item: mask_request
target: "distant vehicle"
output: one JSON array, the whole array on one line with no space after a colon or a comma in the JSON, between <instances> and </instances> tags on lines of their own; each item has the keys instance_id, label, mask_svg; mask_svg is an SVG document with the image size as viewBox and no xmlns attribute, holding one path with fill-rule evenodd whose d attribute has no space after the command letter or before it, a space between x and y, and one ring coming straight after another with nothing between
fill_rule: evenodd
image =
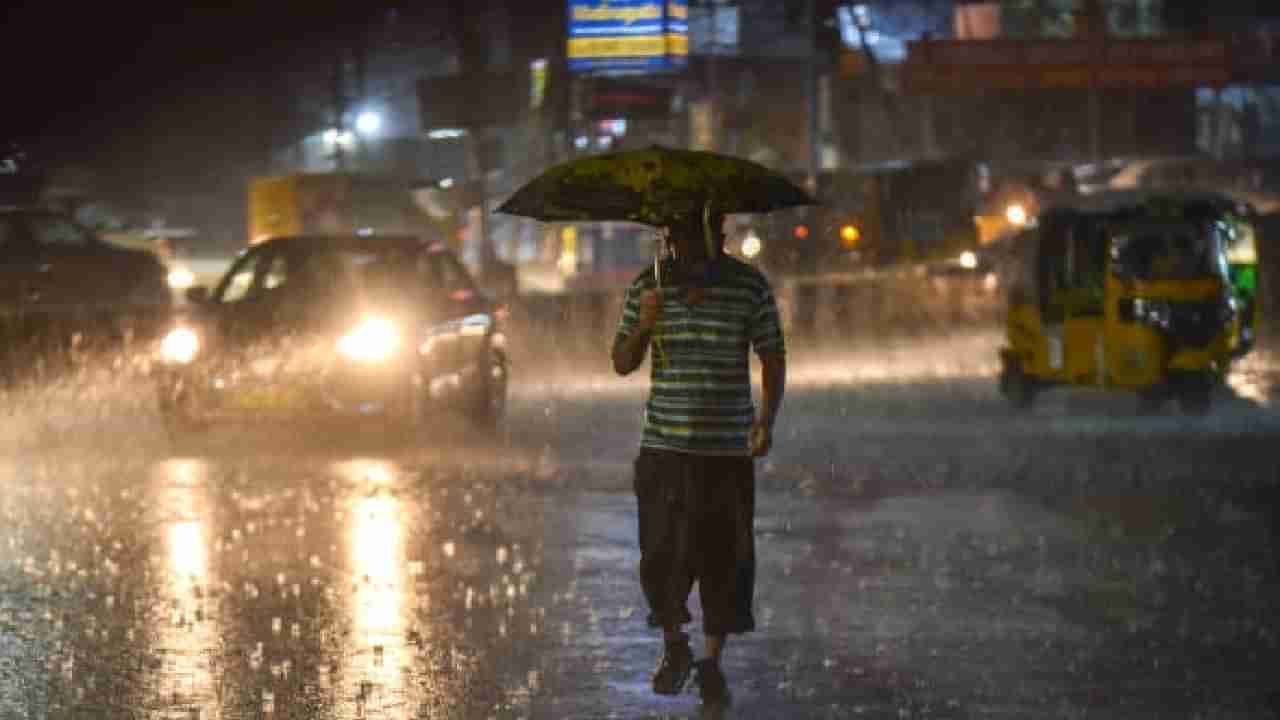
<instances>
[{"instance_id":1,"label":"distant vehicle","mask_svg":"<svg viewBox=\"0 0 1280 720\"><path fill-rule=\"evenodd\" d=\"M1280 212L1280 197L1271 174L1265 165L1223 161L1207 157L1191 155L1130 158L1113 163L1113 171L1103 182L1089 186L1091 192L1172 190L1222 193L1236 200L1250 204L1261 214Z\"/></svg>"},{"instance_id":2,"label":"distant vehicle","mask_svg":"<svg viewBox=\"0 0 1280 720\"><path fill-rule=\"evenodd\" d=\"M781 211L747 222L755 232L751 245L751 256L772 272L806 274L910 262L929 262L955 258L976 248L979 236L974 216L980 199L976 164L961 158L935 161L868 165L836 171L825 171L819 175L816 206Z\"/></svg>"},{"instance_id":3,"label":"distant vehicle","mask_svg":"<svg viewBox=\"0 0 1280 720\"><path fill-rule=\"evenodd\" d=\"M1233 189L1242 189L1247 181L1244 169L1209 158L1194 156L1132 157L1106 181L1105 191L1172 189L1214 191L1220 192Z\"/></svg>"},{"instance_id":4,"label":"distant vehicle","mask_svg":"<svg viewBox=\"0 0 1280 720\"><path fill-rule=\"evenodd\" d=\"M118 339L132 334L158 332L167 315L171 303L164 265L152 253L113 246L63 213L32 206L0 207L0 329L5 343L11 346L29 341L64 343L74 337Z\"/></svg>"},{"instance_id":5,"label":"distant vehicle","mask_svg":"<svg viewBox=\"0 0 1280 720\"><path fill-rule=\"evenodd\" d=\"M358 234L366 231L384 234L441 235L454 226L424 210L415 202L415 184L377 175L335 172L331 173L297 173L252 179L248 188L248 243L252 245L274 238L313 235Z\"/></svg>"},{"instance_id":6,"label":"distant vehicle","mask_svg":"<svg viewBox=\"0 0 1280 720\"><path fill-rule=\"evenodd\" d=\"M1006 346L1001 349L1000 389L1017 409L1029 407L1040 390L1059 385L1128 389L1138 393L1140 409L1149 413L1174 398L1187 413L1202 414L1210 408L1212 387L1220 383L1233 361L1251 349L1257 320L1253 307L1258 287L1253 227L1236 202L1223 195L1204 193L1129 193L1106 193L1045 210L1038 222L1006 247L1005 270L1009 292Z\"/></svg>"},{"instance_id":7,"label":"distant vehicle","mask_svg":"<svg viewBox=\"0 0 1280 720\"><path fill-rule=\"evenodd\" d=\"M493 431L505 411L508 363L497 307L478 291L470 275L449 250L438 243L426 244L411 236L302 236L271 239L244 250L210 294L201 286L190 291L190 309L163 339L158 348L163 369L158 375L161 413L174 431L195 431L216 422L288 415L377 416L410 429L423 427L438 409L459 409L479 430Z\"/></svg>"}]
</instances>

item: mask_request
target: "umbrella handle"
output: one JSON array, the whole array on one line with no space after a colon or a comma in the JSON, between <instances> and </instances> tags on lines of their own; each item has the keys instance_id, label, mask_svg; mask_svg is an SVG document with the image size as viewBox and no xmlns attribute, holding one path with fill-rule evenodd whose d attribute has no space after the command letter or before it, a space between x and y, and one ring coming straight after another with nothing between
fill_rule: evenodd
<instances>
[{"instance_id":1,"label":"umbrella handle","mask_svg":"<svg viewBox=\"0 0 1280 720\"><path fill-rule=\"evenodd\" d=\"M704 204L703 213L703 221L704 241L708 259L714 260L716 256L713 245L713 234L710 226L712 202L709 198Z\"/></svg>"},{"instance_id":2,"label":"umbrella handle","mask_svg":"<svg viewBox=\"0 0 1280 720\"><path fill-rule=\"evenodd\" d=\"M652 341L654 352L654 360L658 362L660 367L667 368L667 359L666 354L661 345L660 340L656 332ZM661 243L659 243L659 250L655 252L654 261L655 287L658 290L659 302L661 302L661 291L662 287L661 274Z\"/></svg>"}]
</instances>

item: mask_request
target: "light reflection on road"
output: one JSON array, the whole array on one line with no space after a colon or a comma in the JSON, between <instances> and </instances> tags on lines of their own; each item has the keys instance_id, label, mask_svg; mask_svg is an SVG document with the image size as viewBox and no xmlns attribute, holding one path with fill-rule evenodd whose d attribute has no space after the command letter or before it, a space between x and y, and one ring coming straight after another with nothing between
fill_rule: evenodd
<instances>
[{"instance_id":1,"label":"light reflection on road","mask_svg":"<svg viewBox=\"0 0 1280 720\"><path fill-rule=\"evenodd\" d=\"M347 531L350 567L354 588L350 602L352 629L343 676L352 683L345 694L357 718L373 711L389 717L406 717L412 704L406 696L410 689L405 676L412 661L406 643L410 592L407 587L406 520L407 511L400 499L391 494L397 473L392 463L372 460L358 460L336 466L335 471L363 495L352 500Z\"/></svg>"},{"instance_id":2,"label":"light reflection on road","mask_svg":"<svg viewBox=\"0 0 1280 720\"><path fill-rule=\"evenodd\" d=\"M151 445L109 447L118 437L147 434L124 421L70 448L0 458L0 717L93 716L99 706L127 707L163 717L637 717L691 709L692 695L666 702L651 698L646 680L660 649L638 596L630 470L646 379L582 373L572 382L528 386L516 393L509 445L471 447L431 437L412 447L296 431L228 434L200 459L168 459ZM1177 580L1253 583L1253 567L1214 557L1210 569L1182 533L1149 548L1115 540L1113 526L1046 503L1038 496L1146 497L1195 477L1225 478L1210 489L1252 486L1270 478L1265 459L1275 394L1273 364L1242 362L1210 418L1133 417L1129 395L1096 401L1056 391L1028 417L1008 413L995 388L991 356L980 340L936 343L938 351L876 346L848 353L796 353L796 379L775 454L760 466L760 633L733 645L731 667L742 705L758 717L848 717L850 697L876 717L901 714L901 698L999 708L1034 717L1073 703L1080 678L1060 668L1064 653L1103 678L1114 648L1095 649L1113 633L1077 634L1090 617L1058 617L1067 590L1105 582L1119 569L1136 579L1110 612L1180 614L1193 630L1151 652L1168 670L1148 684L1184 691L1183 671L1207 674L1195 637L1225 621L1271 628L1272 613L1229 605L1241 592L1173 598L1168 609L1146 604L1147 592ZM1239 547L1267 548L1258 516L1245 495L1188 516L1187 523L1227 517L1222 537L1245 538ZM1100 685L1119 694L1153 669L1137 661ZM1236 656L1268 652L1264 638L1241 635ZM6 667L18 668L26 686L6 682ZM1117 626L1117 648L1136 631ZM1203 686L1216 693L1229 685L1219 678ZM1156 561L1185 571L1155 573ZM1154 691L1136 702L1155 708ZM388 459L349 459L356 452Z\"/></svg>"},{"instance_id":3,"label":"light reflection on road","mask_svg":"<svg viewBox=\"0 0 1280 720\"><path fill-rule=\"evenodd\" d=\"M155 629L154 651L161 659L157 685L162 701L209 718L219 703L219 673L213 651L220 633L217 615L205 604L212 581L211 570L208 483L209 466L198 460L175 459L159 463L155 468L152 485L152 504L167 527L164 532L168 579L162 585L168 617L160 617Z\"/></svg>"}]
</instances>

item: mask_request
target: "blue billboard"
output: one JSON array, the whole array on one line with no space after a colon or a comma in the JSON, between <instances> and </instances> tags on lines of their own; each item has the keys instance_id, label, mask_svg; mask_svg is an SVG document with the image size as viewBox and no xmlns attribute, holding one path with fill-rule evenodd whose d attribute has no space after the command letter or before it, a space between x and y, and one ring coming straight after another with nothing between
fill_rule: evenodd
<instances>
[{"instance_id":1,"label":"blue billboard","mask_svg":"<svg viewBox=\"0 0 1280 720\"><path fill-rule=\"evenodd\" d=\"M602 74L630 74L672 71L686 67L688 56L688 0L569 0L568 62L571 72Z\"/></svg>"}]
</instances>

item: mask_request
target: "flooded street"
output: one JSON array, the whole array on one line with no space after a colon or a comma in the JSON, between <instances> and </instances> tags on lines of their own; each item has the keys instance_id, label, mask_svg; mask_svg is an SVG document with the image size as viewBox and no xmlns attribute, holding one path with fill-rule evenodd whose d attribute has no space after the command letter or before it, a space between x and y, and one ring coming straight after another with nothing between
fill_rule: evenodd
<instances>
[{"instance_id":1,"label":"flooded street","mask_svg":"<svg viewBox=\"0 0 1280 720\"><path fill-rule=\"evenodd\" d=\"M475 440L453 419L420 438L391 437L377 428L269 427L219 430L197 442L174 444L159 430L143 381L100 377L14 392L5 400L0 460L0 718L643 718L700 716L696 693L661 699L648 689L660 639L645 627L630 469L639 435L644 381L516 364L508 424L496 444ZM1025 417L1009 412L996 392L990 338L979 336L862 350L797 349L773 455L758 464L756 633L730 640L724 661L734 696L731 718L1140 718L1254 718L1275 716L1280 590L1274 374L1263 355L1237 373L1208 418L1133 416L1131 397L1056 391Z\"/></svg>"}]
</instances>

